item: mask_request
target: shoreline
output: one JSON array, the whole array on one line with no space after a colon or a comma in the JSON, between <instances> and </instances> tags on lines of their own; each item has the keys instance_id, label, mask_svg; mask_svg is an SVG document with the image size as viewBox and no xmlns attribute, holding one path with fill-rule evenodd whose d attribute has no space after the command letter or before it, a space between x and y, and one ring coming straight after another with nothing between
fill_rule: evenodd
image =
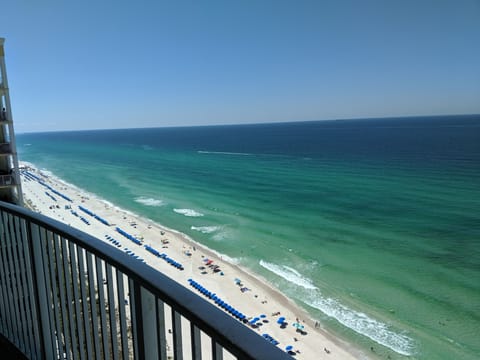
<instances>
[{"instance_id":1,"label":"shoreline","mask_svg":"<svg viewBox=\"0 0 480 360\"><path fill-rule=\"evenodd\" d=\"M32 164L21 161L21 167L42 178L44 182L72 199L73 204L55 195L55 201L46 194L44 186L37 181L28 180L22 174L22 183L25 201L31 203L33 210L56 219L90 234L105 242L107 234L114 237L121 245L120 249L134 249L136 255L140 256L150 266L168 276L183 286L190 289L186 280L192 278L219 295L233 305L237 305L249 316L254 317L265 313L269 322L262 324L261 328L250 328L259 334L268 333L280 342L279 347L283 349L289 344L299 351L294 357L298 359L373 359L375 354L368 354L344 340L331 334L312 318L310 314L275 288L264 278L230 261L228 257L196 241L188 235L122 208L59 178L49 171L42 171ZM111 222L109 227L91 218L89 226L73 215L64 206L69 204L77 213L77 205L83 206ZM184 271L169 267L142 247L146 244L152 246L159 250L167 252L171 257L184 265ZM115 231L116 225L142 241L142 246L135 245ZM280 311L290 325L282 329L276 323L277 318L273 314ZM221 269L223 277L205 267L205 259L209 259ZM299 335L290 324L298 321L303 325L306 335ZM240 283L250 290L241 293L234 279L241 279Z\"/></svg>"}]
</instances>

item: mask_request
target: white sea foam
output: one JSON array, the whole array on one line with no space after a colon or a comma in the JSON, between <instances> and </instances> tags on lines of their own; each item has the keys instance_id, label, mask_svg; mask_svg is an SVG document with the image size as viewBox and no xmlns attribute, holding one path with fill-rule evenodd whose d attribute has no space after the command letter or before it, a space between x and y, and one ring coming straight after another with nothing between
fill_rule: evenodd
<instances>
[{"instance_id":1,"label":"white sea foam","mask_svg":"<svg viewBox=\"0 0 480 360\"><path fill-rule=\"evenodd\" d=\"M219 254L221 259L230 263L230 264L237 265L241 262L241 258L233 258L221 253Z\"/></svg>"},{"instance_id":2,"label":"white sea foam","mask_svg":"<svg viewBox=\"0 0 480 360\"><path fill-rule=\"evenodd\" d=\"M292 268L287 266L274 264L261 260L260 261L260 265L270 271L281 277L286 280L292 283L300 286L306 289L318 289L309 278L305 277L296 270Z\"/></svg>"},{"instance_id":3,"label":"white sea foam","mask_svg":"<svg viewBox=\"0 0 480 360\"><path fill-rule=\"evenodd\" d=\"M209 251L213 253L222 260L234 265L238 265L241 261L243 259L239 258L233 258L220 252L214 250L210 248L208 248Z\"/></svg>"},{"instance_id":4,"label":"white sea foam","mask_svg":"<svg viewBox=\"0 0 480 360\"><path fill-rule=\"evenodd\" d=\"M398 353L407 356L412 355L414 345L413 340L404 334L400 334L390 329L388 325L376 320L361 312L356 311L345 306L335 299L323 297L319 289L314 285L312 281L304 276L295 269L288 266L274 264L261 260L260 265L273 273L294 284L303 287L306 295L302 300L308 305L321 311L327 315L335 319L345 326Z\"/></svg>"},{"instance_id":5,"label":"white sea foam","mask_svg":"<svg viewBox=\"0 0 480 360\"><path fill-rule=\"evenodd\" d=\"M228 238L229 236L228 232L226 231L221 231L223 232L219 232L213 235L212 239L216 241L222 241Z\"/></svg>"},{"instance_id":6,"label":"white sea foam","mask_svg":"<svg viewBox=\"0 0 480 360\"><path fill-rule=\"evenodd\" d=\"M225 152L207 151L196 151L200 154L212 154L225 155L229 155L246 156L251 156L255 154L247 153L229 152Z\"/></svg>"},{"instance_id":7,"label":"white sea foam","mask_svg":"<svg viewBox=\"0 0 480 360\"><path fill-rule=\"evenodd\" d=\"M114 204L109 201L102 199L99 200L106 205L106 206L110 208L114 208L115 206Z\"/></svg>"},{"instance_id":8,"label":"white sea foam","mask_svg":"<svg viewBox=\"0 0 480 360\"><path fill-rule=\"evenodd\" d=\"M192 209L173 209L173 211L179 214L181 214L188 217L201 217L205 215Z\"/></svg>"},{"instance_id":9,"label":"white sea foam","mask_svg":"<svg viewBox=\"0 0 480 360\"><path fill-rule=\"evenodd\" d=\"M164 206L165 204L165 202L163 200L151 198L141 197L137 198L136 197L135 201L144 205L148 206L157 207Z\"/></svg>"},{"instance_id":10,"label":"white sea foam","mask_svg":"<svg viewBox=\"0 0 480 360\"><path fill-rule=\"evenodd\" d=\"M413 340L406 335L395 332L386 324L374 319L363 313L351 309L343 305L336 300L331 298L323 298L319 291L312 291L309 297L303 300L305 303L321 311L327 315L334 318L342 324L356 332L363 335L380 344L402 355L408 356L413 354L414 344Z\"/></svg>"},{"instance_id":11,"label":"white sea foam","mask_svg":"<svg viewBox=\"0 0 480 360\"><path fill-rule=\"evenodd\" d=\"M220 229L220 227L218 226L201 226L197 227L195 226L191 226L191 229L206 234L212 233Z\"/></svg>"}]
</instances>

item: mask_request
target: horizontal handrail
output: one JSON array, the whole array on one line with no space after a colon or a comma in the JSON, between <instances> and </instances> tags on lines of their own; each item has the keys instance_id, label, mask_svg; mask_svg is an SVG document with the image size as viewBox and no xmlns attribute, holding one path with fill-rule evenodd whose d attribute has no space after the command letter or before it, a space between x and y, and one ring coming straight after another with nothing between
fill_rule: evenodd
<instances>
[{"instance_id":1,"label":"horizontal handrail","mask_svg":"<svg viewBox=\"0 0 480 360\"><path fill-rule=\"evenodd\" d=\"M99 239L55 220L21 207L6 203L0 203L1 242L2 260L7 262L32 261L24 267L31 270L32 274L23 274L21 267L4 264L0 292L9 290L6 284L17 270L23 276L17 276L27 282L29 275L32 279L28 289L19 289L17 298L25 303L28 296L36 298L29 300L34 307L31 314L21 314L22 304L16 305L8 299L5 294L0 294L0 312L13 309L18 319L25 317L39 318L38 328L23 330L25 336L33 334L39 344L31 344L32 339L19 339L15 332L3 334L15 344L24 347L31 358L46 358L53 351L57 357L66 345L75 346L77 350L67 351L67 358L77 358L85 348L87 352L106 355L122 349L124 359L127 353L136 358L162 357L166 350L165 336L172 337L175 358L181 359L185 347L192 352L192 358L200 358L201 351L205 351L205 346L199 344L199 330L211 338L212 344L208 349L215 359L222 359L222 349L241 359L292 359L289 355L272 345L241 323L170 278ZM113 290L114 285L120 293L125 283L129 288L131 319L125 319L123 299ZM164 304L172 309L171 319L172 335L165 334ZM13 329L15 318L0 313L0 328ZM191 338L182 340L181 317L190 322ZM132 337L126 336L126 329L121 324L131 321ZM82 324L80 318L92 320L94 325ZM142 335L151 330L156 334L155 338ZM109 281L102 286L101 276L106 276ZM17 248L18 259L10 248ZM51 317L60 314L62 321ZM102 303L110 305L106 311ZM100 335L94 333L99 328ZM122 339L116 344L117 337ZM110 343L105 345L107 337ZM96 320L100 325L95 327ZM186 346L185 341L192 345Z\"/></svg>"}]
</instances>

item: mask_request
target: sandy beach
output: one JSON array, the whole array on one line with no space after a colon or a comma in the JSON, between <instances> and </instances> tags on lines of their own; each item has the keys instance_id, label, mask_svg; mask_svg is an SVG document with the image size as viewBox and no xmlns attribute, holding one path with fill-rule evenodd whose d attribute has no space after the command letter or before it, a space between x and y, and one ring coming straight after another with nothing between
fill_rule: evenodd
<instances>
[{"instance_id":1,"label":"sandy beach","mask_svg":"<svg viewBox=\"0 0 480 360\"><path fill-rule=\"evenodd\" d=\"M266 333L279 342L277 346L284 350L286 346L291 345L297 359L366 359L371 357L338 338L333 337L322 328L322 324L310 319L308 314L260 278L229 262L185 235L119 208L82 190L64 182L50 174L41 172L30 164L20 165L43 182L22 175L22 183L25 205L33 210L81 230L124 251L131 251L148 265L165 274L190 290L195 291L189 284L188 279L193 279L251 318L258 317L261 326L255 327L247 326L260 335ZM146 250L145 245L151 246L182 264L183 270L178 269ZM136 244L116 231L118 227L142 241L141 245ZM81 208L86 209L108 221L109 226L89 215ZM282 327L276 322L280 317L284 317L287 325ZM50 190L55 190L72 200L68 201ZM299 332L293 323L304 328ZM117 245L110 242L111 238L116 239Z\"/></svg>"}]
</instances>

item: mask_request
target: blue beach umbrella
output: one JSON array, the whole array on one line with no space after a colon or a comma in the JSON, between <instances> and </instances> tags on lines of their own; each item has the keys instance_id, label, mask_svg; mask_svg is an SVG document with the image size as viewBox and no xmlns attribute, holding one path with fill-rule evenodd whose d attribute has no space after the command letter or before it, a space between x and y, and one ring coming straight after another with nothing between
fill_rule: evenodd
<instances>
[{"instance_id":1,"label":"blue beach umbrella","mask_svg":"<svg viewBox=\"0 0 480 360\"><path fill-rule=\"evenodd\" d=\"M291 351L293 348L293 346L291 345L287 345L289 346L286 346L285 350L287 351Z\"/></svg>"}]
</instances>

